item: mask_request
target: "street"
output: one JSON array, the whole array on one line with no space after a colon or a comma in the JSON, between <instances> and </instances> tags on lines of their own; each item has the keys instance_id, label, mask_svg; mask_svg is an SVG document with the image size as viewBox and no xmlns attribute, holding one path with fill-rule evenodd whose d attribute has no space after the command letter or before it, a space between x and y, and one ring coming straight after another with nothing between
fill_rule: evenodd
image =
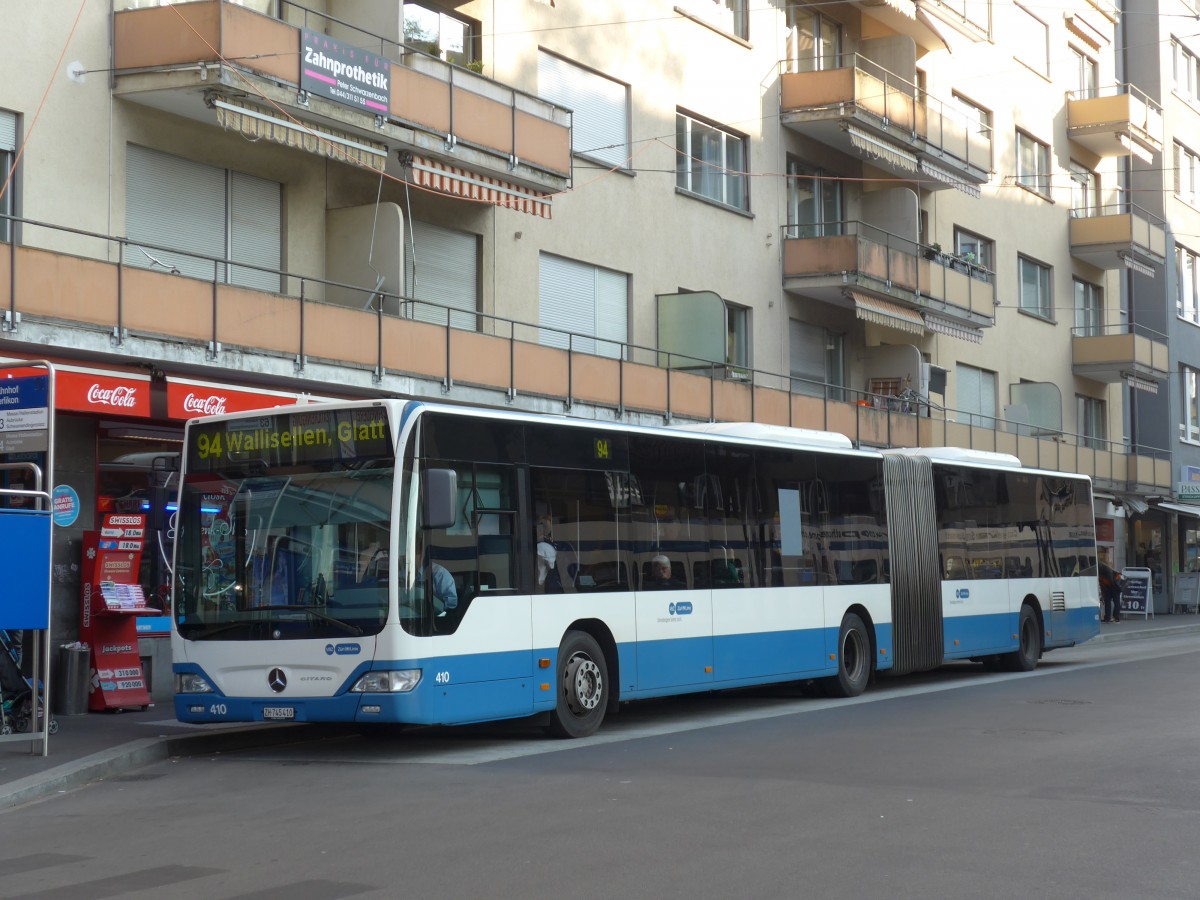
<instances>
[{"instance_id":1,"label":"street","mask_svg":"<svg viewBox=\"0 0 1200 900\"><path fill-rule=\"evenodd\" d=\"M1195 843L1200 821L1200 780L1195 776L1200 735L1200 635L1100 644L1049 654L1031 675L996 675L965 663L917 677L883 679L855 702L812 699L798 686L629 705L588 741L550 741L528 722L410 732L381 738L316 732L312 742L255 751L174 760L4 813L0 895L9 898L169 897L173 898L327 900L345 897L493 898L606 897L910 897L1195 898L1200 892Z\"/></svg>"}]
</instances>

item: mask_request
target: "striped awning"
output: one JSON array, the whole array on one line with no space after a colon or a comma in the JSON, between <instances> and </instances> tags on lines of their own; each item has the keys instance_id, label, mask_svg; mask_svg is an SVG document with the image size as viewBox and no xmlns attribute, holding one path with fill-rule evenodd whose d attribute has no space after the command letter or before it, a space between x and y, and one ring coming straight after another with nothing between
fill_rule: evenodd
<instances>
[{"instance_id":1,"label":"striped awning","mask_svg":"<svg viewBox=\"0 0 1200 900\"><path fill-rule=\"evenodd\" d=\"M857 318L883 326L920 335L925 334L925 324L919 313L908 309L894 302L870 296L857 291L848 291L848 296L854 301Z\"/></svg>"},{"instance_id":2,"label":"striped awning","mask_svg":"<svg viewBox=\"0 0 1200 900\"><path fill-rule=\"evenodd\" d=\"M963 180L959 175L925 160L920 160L920 168L922 172L935 178L974 198L979 198L981 193L979 187Z\"/></svg>"},{"instance_id":3,"label":"striped awning","mask_svg":"<svg viewBox=\"0 0 1200 900\"><path fill-rule=\"evenodd\" d=\"M918 161L915 155L906 150L883 139L870 134L852 126L846 126L846 132L852 145L865 154L874 158L880 159L896 167L915 172L918 168Z\"/></svg>"},{"instance_id":4,"label":"striped awning","mask_svg":"<svg viewBox=\"0 0 1200 900\"><path fill-rule=\"evenodd\" d=\"M250 140L265 139L332 159L380 170L384 168L387 158L387 149L385 145L327 126L285 119L270 111L233 97L210 97L205 100L216 112L217 122L222 128L237 131Z\"/></svg>"},{"instance_id":5,"label":"striped awning","mask_svg":"<svg viewBox=\"0 0 1200 900\"><path fill-rule=\"evenodd\" d=\"M515 184L450 165L434 159L413 155L407 165L411 172L411 182L417 185L450 195L527 213L547 219L551 218L551 195L533 192Z\"/></svg>"},{"instance_id":6,"label":"striped awning","mask_svg":"<svg viewBox=\"0 0 1200 900\"><path fill-rule=\"evenodd\" d=\"M982 335L980 330L934 314L926 313L924 317L925 327L930 331L961 339L976 344L981 343Z\"/></svg>"}]
</instances>

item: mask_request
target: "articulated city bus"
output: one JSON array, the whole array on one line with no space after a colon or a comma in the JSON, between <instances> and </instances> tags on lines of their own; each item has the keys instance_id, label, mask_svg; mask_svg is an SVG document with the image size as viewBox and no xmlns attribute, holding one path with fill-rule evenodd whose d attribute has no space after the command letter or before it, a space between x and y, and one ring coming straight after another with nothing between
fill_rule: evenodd
<instances>
[{"instance_id":1,"label":"articulated city bus","mask_svg":"<svg viewBox=\"0 0 1200 900\"><path fill-rule=\"evenodd\" d=\"M1021 671L1034 669L1045 650L1074 645L1098 633L1099 609L1091 486L1086 477L1022 468L1016 457L952 450L864 452L838 434L756 425L640 427L388 399L192 419L187 426L174 551L173 658L178 719L193 722L263 721L452 724L541 715L556 736L586 737L623 701L788 681L813 681L832 696L857 696L876 672L910 673L962 658Z\"/></svg>"}]
</instances>

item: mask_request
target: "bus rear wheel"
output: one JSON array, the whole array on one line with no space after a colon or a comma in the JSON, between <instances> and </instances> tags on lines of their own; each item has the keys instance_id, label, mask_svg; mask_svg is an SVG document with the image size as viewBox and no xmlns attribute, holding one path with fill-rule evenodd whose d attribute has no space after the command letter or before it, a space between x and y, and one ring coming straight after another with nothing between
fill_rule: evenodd
<instances>
[{"instance_id":1,"label":"bus rear wheel","mask_svg":"<svg viewBox=\"0 0 1200 900\"><path fill-rule=\"evenodd\" d=\"M1007 654L1003 657L1004 666L1008 671L1027 672L1035 669L1041 656L1042 642L1041 630L1036 616L1031 606L1024 604L1020 612L1018 626L1018 649L1014 652Z\"/></svg>"},{"instance_id":2,"label":"bus rear wheel","mask_svg":"<svg viewBox=\"0 0 1200 900\"><path fill-rule=\"evenodd\" d=\"M872 657L870 640L864 623L857 614L849 613L842 619L838 642L838 675L819 680L821 691L828 697L848 698L860 695L866 688L870 678Z\"/></svg>"},{"instance_id":3,"label":"bus rear wheel","mask_svg":"<svg viewBox=\"0 0 1200 900\"><path fill-rule=\"evenodd\" d=\"M607 664L600 646L590 634L572 630L565 635L559 651L556 677L557 699L548 730L553 736L563 738L579 738L591 735L598 729L604 718L609 698Z\"/></svg>"}]
</instances>

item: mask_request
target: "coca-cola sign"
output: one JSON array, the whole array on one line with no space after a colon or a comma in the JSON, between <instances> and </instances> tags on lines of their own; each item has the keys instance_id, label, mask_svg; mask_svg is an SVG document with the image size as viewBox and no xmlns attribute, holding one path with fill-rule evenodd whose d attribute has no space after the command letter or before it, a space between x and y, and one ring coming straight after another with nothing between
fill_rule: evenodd
<instances>
[{"instance_id":1,"label":"coca-cola sign","mask_svg":"<svg viewBox=\"0 0 1200 900\"><path fill-rule=\"evenodd\" d=\"M137 404L137 388L125 385L108 388L103 387L98 383L93 383L88 390L86 396L89 404L124 409L134 408Z\"/></svg>"},{"instance_id":2,"label":"coca-cola sign","mask_svg":"<svg viewBox=\"0 0 1200 900\"><path fill-rule=\"evenodd\" d=\"M111 415L138 417L149 417L151 408L149 379L135 375L104 375L96 373L64 369L59 371L56 379L55 404L56 408Z\"/></svg>"},{"instance_id":3,"label":"coca-cola sign","mask_svg":"<svg viewBox=\"0 0 1200 900\"><path fill-rule=\"evenodd\" d=\"M226 413L227 398L218 394L204 395L198 395L190 391L183 399L182 404L183 410L190 415L217 415Z\"/></svg>"}]
</instances>

